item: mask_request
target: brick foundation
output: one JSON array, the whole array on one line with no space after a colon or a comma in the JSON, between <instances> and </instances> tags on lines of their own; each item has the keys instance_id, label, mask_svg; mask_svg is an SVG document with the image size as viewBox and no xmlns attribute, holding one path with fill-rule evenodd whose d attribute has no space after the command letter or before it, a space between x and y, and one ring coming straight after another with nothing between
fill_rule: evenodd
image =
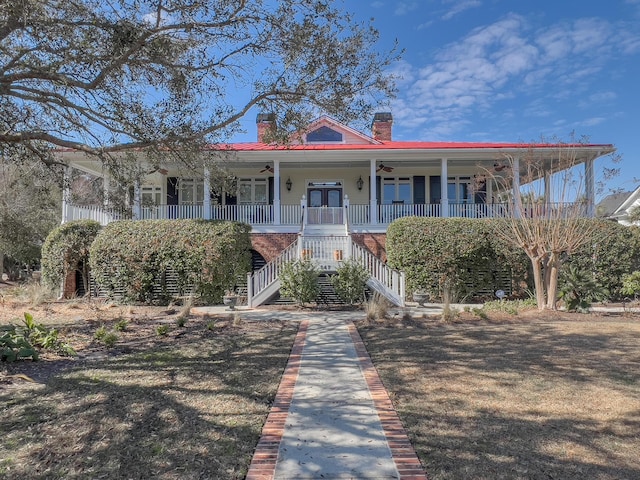
<instances>
[{"instance_id":1,"label":"brick foundation","mask_svg":"<svg viewBox=\"0 0 640 480\"><path fill-rule=\"evenodd\" d=\"M386 233L363 233L361 234L352 234L353 241L359 245L364 247L385 263L387 259L386 254Z\"/></svg>"},{"instance_id":2,"label":"brick foundation","mask_svg":"<svg viewBox=\"0 0 640 480\"><path fill-rule=\"evenodd\" d=\"M275 258L287 247L296 240L298 234L292 233L271 233L267 234L251 234L251 238L253 249L260 253L267 262L271 261Z\"/></svg>"}]
</instances>

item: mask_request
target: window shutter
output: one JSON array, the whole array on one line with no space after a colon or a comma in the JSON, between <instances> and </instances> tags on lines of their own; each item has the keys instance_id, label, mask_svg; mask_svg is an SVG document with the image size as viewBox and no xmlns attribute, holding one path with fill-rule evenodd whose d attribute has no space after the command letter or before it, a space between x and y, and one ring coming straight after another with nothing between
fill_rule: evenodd
<instances>
[{"instance_id":1,"label":"window shutter","mask_svg":"<svg viewBox=\"0 0 640 480\"><path fill-rule=\"evenodd\" d=\"M425 176L413 176L413 204L426 204L425 183Z\"/></svg>"},{"instance_id":2,"label":"window shutter","mask_svg":"<svg viewBox=\"0 0 640 480\"><path fill-rule=\"evenodd\" d=\"M439 204L441 201L441 176L430 176L430 204Z\"/></svg>"}]
</instances>

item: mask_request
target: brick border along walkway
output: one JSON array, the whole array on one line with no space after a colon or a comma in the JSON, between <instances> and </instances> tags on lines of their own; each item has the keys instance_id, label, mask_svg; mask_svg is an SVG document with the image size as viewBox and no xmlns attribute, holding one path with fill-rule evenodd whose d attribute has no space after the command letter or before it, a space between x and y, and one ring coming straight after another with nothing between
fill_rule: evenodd
<instances>
[{"instance_id":1,"label":"brick border along walkway","mask_svg":"<svg viewBox=\"0 0 640 480\"><path fill-rule=\"evenodd\" d=\"M304 348L309 321L304 319L300 324L287 365L284 372L273 404L262 431L261 436L255 451L245 480L273 480L275 471L279 448L283 435L286 420L291 403L294 389L298 376L302 352Z\"/></svg>"},{"instance_id":2,"label":"brick border along walkway","mask_svg":"<svg viewBox=\"0 0 640 480\"><path fill-rule=\"evenodd\" d=\"M348 328L358 356L363 374L382 425L392 456L402 480L427 480L427 476L409 440L405 430L385 388L375 368L355 325L349 321Z\"/></svg>"},{"instance_id":3,"label":"brick border along walkway","mask_svg":"<svg viewBox=\"0 0 640 480\"><path fill-rule=\"evenodd\" d=\"M280 442L284 433L285 424L299 372L302 351L305 343L309 320L302 321L272 407L268 416L245 480L273 480L276 466ZM356 350L362 371L381 422L394 461L400 475L400 480L428 480L413 448L409 441L403 426L380 379L355 325L351 322L347 322L348 329Z\"/></svg>"}]
</instances>

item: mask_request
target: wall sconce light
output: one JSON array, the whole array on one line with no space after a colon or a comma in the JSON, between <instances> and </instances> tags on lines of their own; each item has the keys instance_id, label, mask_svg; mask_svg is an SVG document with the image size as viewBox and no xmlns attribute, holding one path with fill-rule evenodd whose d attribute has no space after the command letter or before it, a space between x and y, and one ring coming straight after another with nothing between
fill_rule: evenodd
<instances>
[{"instance_id":1,"label":"wall sconce light","mask_svg":"<svg viewBox=\"0 0 640 480\"><path fill-rule=\"evenodd\" d=\"M364 183L363 178L362 180L361 175L356 182L356 183L358 190L362 190Z\"/></svg>"},{"instance_id":2,"label":"wall sconce light","mask_svg":"<svg viewBox=\"0 0 640 480\"><path fill-rule=\"evenodd\" d=\"M287 190L287 191L291 191L292 186L292 182L290 178L290 176L285 183Z\"/></svg>"}]
</instances>

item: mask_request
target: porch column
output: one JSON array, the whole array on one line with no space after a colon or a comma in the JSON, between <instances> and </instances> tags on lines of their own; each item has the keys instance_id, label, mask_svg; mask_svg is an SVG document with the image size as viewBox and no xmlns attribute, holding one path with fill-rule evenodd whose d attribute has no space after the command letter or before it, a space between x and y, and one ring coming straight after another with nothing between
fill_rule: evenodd
<instances>
[{"instance_id":1,"label":"porch column","mask_svg":"<svg viewBox=\"0 0 640 480\"><path fill-rule=\"evenodd\" d=\"M103 207L107 210L110 206L110 197L111 181L111 177L108 171L103 173Z\"/></svg>"},{"instance_id":2,"label":"porch column","mask_svg":"<svg viewBox=\"0 0 640 480\"><path fill-rule=\"evenodd\" d=\"M301 198L300 204L301 208L302 216L302 229L304 232L304 228L307 223L306 205L307 205L306 195L303 194Z\"/></svg>"},{"instance_id":3,"label":"porch column","mask_svg":"<svg viewBox=\"0 0 640 480\"><path fill-rule=\"evenodd\" d=\"M374 225L379 223L378 222L377 190L376 171L376 160L371 158L370 163L370 207L369 222Z\"/></svg>"},{"instance_id":4,"label":"porch column","mask_svg":"<svg viewBox=\"0 0 640 480\"><path fill-rule=\"evenodd\" d=\"M441 161L441 210L440 217L449 217L449 210L448 187L448 158L442 158Z\"/></svg>"},{"instance_id":5,"label":"porch column","mask_svg":"<svg viewBox=\"0 0 640 480\"><path fill-rule=\"evenodd\" d=\"M204 192L203 205L203 215L204 219L208 220L212 218L211 211L211 196L210 189L211 191L210 176L210 172L208 168L204 166L204 171L203 188Z\"/></svg>"},{"instance_id":6,"label":"porch column","mask_svg":"<svg viewBox=\"0 0 640 480\"><path fill-rule=\"evenodd\" d=\"M274 194L273 205L274 213L273 217L274 225L281 225L281 200L280 183L281 185L280 176L280 169L279 160L274 160Z\"/></svg>"},{"instance_id":7,"label":"porch column","mask_svg":"<svg viewBox=\"0 0 640 480\"><path fill-rule=\"evenodd\" d=\"M142 217L141 193L141 188L140 181L141 180L137 179L134 182L133 206L132 214L134 220L140 220Z\"/></svg>"},{"instance_id":8,"label":"porch column","mask_svg":"<svg viewBox=\"0 0 640 480\"><path fill-rule=\"evenodd\" d=\"M545 172L544 179L544 203L546 207L549 207L552 202L552 176L551 172Z\"/></svg>"},{"instance_id":9,"label":"porch column","mask_svg":"<svg viewBox=\"0 0 640 480\"><path fill-rule=\"evenodd\" d=\"M349 214L350 200L348 195L344 193L343 204L343 222L345 226L345 229L348 234L349 231Z\"/></svg>"},{"instance_id":10,"label":"porch column","mask_svg":"<svg viewBox=\"0 0 640 480\"><path fill-rule=\"evenodd\" d=\"M512 171L513 175L512 184L513 195L514 209L513 213L515 218L522 218L522 204L520 188L520 160L518 156L513 159Z\"/></svg>"},{"instance_id":11,"label":"porch column","mask_svg":"<svg viewBox=\"0 0 640 480\"><path fill-rule=\"evenodd\" d=\"M70 203L71 199L71 175L72 173L70 165L64 168L63 179L62 206L62 215L61 222L62 224L66 223L71 220L71 213L70 211L71 207Z\"/></svg>"},{"instance_id":12,"label":"porch column","mask_svg":"<svg viewBox=\"0 0 640 480\"><path fill-rule=\"evenodd\" d=\"M594 164L594 159L588 159L585 163L585 184L586 206L586 215L589 219L595 217L595 187Z\"/></svg>"}]
</instances>

